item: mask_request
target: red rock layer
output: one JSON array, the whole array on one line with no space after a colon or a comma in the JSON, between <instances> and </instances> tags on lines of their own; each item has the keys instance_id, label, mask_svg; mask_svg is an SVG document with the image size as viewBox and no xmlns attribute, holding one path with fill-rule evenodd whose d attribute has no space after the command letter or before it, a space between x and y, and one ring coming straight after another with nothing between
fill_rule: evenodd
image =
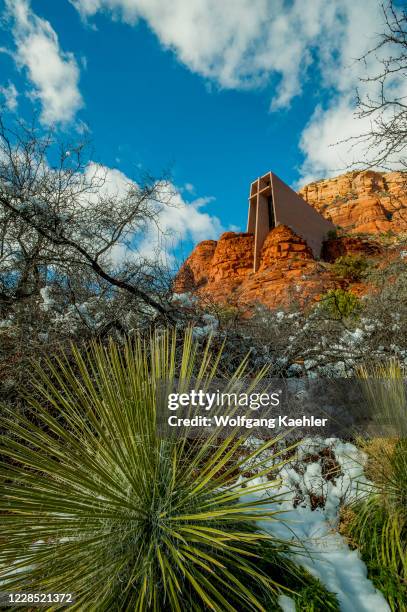
<instances>
[{"instance_id":1,"label":"red rock layer","mask_svg":"<svg viewBox=\"0 0 407 612\"><path fill-rule=\"evenodd\" d=\"M242 282L237 291L240 302L248 304L258 302L272 308L295 302L302 305L311 299L317 299L321 293L334 286L334 282L329 272L313 258L312 252L308 245L288 227L282 225L270 231L264 243L262 250L259 269L257 273L252 273Z\"/></svg>"},{"instance_id":2,"label":"red rock layer","mask_svg":"<svg viewBox=\"0 0 407 612\"><path fill-rule=\"evenodd\" d=\"M194 277L198 282L195 287L205 299L221 302L231 302L245 304L260 302L270 307L286 304L294 300L303 303L311 297L315 298L328 287L334 284L329 273L313 258L312 253L306 243L286 226L279 226L269 232L263 246L258 273L253 273L253 235L228 233L222 235L216 246L210 265L203 270L198 269L203 262L202 249L199 244L181 268L176 283L176 290L180 292L193 290L194 286L185 282L191 270L195 271ZM201 282L204 277L208 279L206 283Z\"/></svg>"},{"instance_id":3,"label":"red rock layer","mask_svg":"<svg viewBox=\"0 0 407 612\"><path fill-rule=\"evenodd\" d=\"M293 233L290 228L282 225L276 228L268 234L262 248L259 270L262 271L274 265L276 260L285 259L313 259L313 255L311 250L302 238Z\"/></svg>"},{"instance_id":4,"label":"red rock layer","mask_svg":"<svg viewBox=\"0 0 407 612\"><path fill-rule=\"evenodd\" d=\"M332 263L340 256L362 254L368 257L374 257L382 254L383 250L380 244L375 241L370 240L356 236L345 236L334 239L327 240L323 245L321 256L324 261Z\"/></svg>"},{"instance_id":5,"label":"red rock layer","mask_svg":"<svg viewBox=\"0 0 407 612\"><path fill-rule=\"evenodd\" d=\"M287 226L279 226L270 231L263 245L258 273L253 273L253 234L225 232L218 241L204 241L198 245L182 266L175 282L175 291L180 292L197 290L201 296L213 301L246 304L261 303L273 308L295 302L302 304L315 299L331 288L338 286L339 281L329 272L329 265L340 256L361 253L371 257L383 255L383 247L375 240L366 236L352 236L348 234L374 234L390 231L396 233L407 231L407 173L382 173L370 171L356 171L328 180L312 183L301 190L300 195L326 217L330 219L348 235L332 238L325 242L322 253L322 263L315 260L308 245ZM353 288L359 294L366 290L362 283Z\"/></svg>"},{"instance_id":6,"label":"red rock layer","mask_svg":"<svg viewBox=\"0 0 407 612\"><path fill-rule=\"evenodd\" d=\"M213 257L217 243L215 240L205 240L198 244L182 266L177 275L174 285L175 292L180 293L194 290L207 283Z\"/></svg>"},{"instance_id":7,"label":"red rock layer","mask_svg":"<svg viewBox=\"0 0 407 612\"><path fill-rule=\"evenodd\" d=\"M364 233L371 234L392 231L396 233L407 231L407 173L399 172L384 173L367 170L351 172L331 179L323 180L309 184L302 188L299 193L305 200L339 228L349 233Z\"/></svg>"},{"instance_id":8,"label":"red rock layer","mask_svg":"<svg viewBox=\"0 0 407 612\"><path fill-rule=\"evenodd\" d=\"M222 234L216 246L211 263L209 278L209 282L217 282L230 279L232 277L236 277L243 278L253 270L254 244L254 234L227 232Z\"/></svg>"}]
</instances>

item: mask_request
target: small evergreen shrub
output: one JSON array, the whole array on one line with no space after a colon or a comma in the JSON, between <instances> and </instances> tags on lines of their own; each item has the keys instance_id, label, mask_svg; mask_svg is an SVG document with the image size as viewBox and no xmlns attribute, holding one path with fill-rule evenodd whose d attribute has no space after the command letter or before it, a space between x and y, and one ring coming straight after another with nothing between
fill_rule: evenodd
<instances>
[{"instance_id":1,"label":"small evergreen shrub","mask_svg":"<svg viewBox=\"0 0 407 612\"><path fill-rule=\"evenodd\" d=\"M343 289L334 289L329 291L321 297L320 304L320 308L331 318L337 321L341 321L345 319L355 318L359 315L362 307L360 299L351 292Z\"/></svg>"},{"instance_id":2,"label":"small evergreen shrub","mask_svg":"<svg viewBox=\"0 0 407 612\"><path fill-rule=\"evenodd\" d=\"M332 267L333 274L338 278L351 282L355 282L361 280L366 274L369 267L369 262L365 256L361 254L355 255L347 255L337 258Z\"/></svg>"}]
</instances>

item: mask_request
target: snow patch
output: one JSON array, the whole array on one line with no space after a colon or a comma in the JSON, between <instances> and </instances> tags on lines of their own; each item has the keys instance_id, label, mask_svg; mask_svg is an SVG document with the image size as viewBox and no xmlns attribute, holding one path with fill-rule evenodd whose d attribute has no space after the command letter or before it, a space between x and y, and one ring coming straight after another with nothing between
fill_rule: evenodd
<instances>
[{"instance_id":1,"label":"snow patch","mask_svg":"<svg viewBox=\"0 0 407 612\"><path fill-rule=\"evenodd\" d=\"M298 448L298 461L306 466L303 472L295 470L295 462L287 464L280 472L281 484L279 488L253 494L253 497L281 494L280 508L283 513L280 520L259 522L259 526L272 535L304 546L303 552L295 556L295 560L323 583L329 590L337 595L341 610L345 612L386 612L390 609L382 593L378 591L367 577L367 569L357 550L351 550L344 539L336 530L339 520L339 509L343 502L353 501L363 494L370 484L362 472L366 456L352 444L335 438L315 438L303 440ZM340 469L333 479L327 480L323 475L318 453L325 452L331 450ZM323 495L325 501L322 507L312 508L312 495ZM293 610L289 598L279 599L282 610ZM299 492L302 496L302 501L297 503ZM258 482L266 482L266 478L261 478ZM316 460L307 462L314 455Z\"/></svg>"}]
</instances>

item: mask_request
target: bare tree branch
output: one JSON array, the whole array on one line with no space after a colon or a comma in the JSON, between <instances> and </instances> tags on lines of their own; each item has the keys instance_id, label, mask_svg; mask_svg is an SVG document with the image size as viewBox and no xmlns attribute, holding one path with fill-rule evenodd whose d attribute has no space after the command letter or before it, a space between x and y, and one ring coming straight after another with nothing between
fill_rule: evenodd
<instances>
[{"instance_id":1,"label":"bare tree branch","mask_svg":"<svg viewBox=\"0 0 407 612\"><path fill-rule=\"evenodd\" d=\"M58 142L51 131L44 136L36 131L35 126L28 127L20 123L16 129L7 129L0 116L0 297L5 304L37 295L50 277L65 273L68 279L88 269L98 279L111 288L125 292L166 319L173 320L172 307L164 292L150 291L135 281L143 277L143 267L151 274L152 266L136 255L137 241L153 225L159 230L158 217L164 206L170 206L173 193L170 182L164 179L156 180L150 177L141 186L132 181L116 192L108 182L107 169L91 161L88 155L88 143L68 144ZM127 254L118 261L114 258L114 248L120 249ZM157 287L157 283L152 282L151 287Z\"/></svg>"},{"instance_id":2,"label":"bare tree branch","mask_svg":"<svg viewBox=\"0 0 407 612\"><path fill-rule=\"evenodd\" d=\"M362 146L366 153L363 158L352 163L350 167L362 165L366 167L374 167L390 170L397 168L407 168L407 99L405 82L407 78L407 11L396 7L395 2L391 1L387 4L382 6L384 30L379 36L378 43L358 60L367 66L372 58L376 60L380 68L374 73L360 79L361 86L356 93L357 108L355 116L362 120L368 119L369 127L361 134L344 139L340 143L349 142L352 148Z\"/></svg>"}]
</instances>

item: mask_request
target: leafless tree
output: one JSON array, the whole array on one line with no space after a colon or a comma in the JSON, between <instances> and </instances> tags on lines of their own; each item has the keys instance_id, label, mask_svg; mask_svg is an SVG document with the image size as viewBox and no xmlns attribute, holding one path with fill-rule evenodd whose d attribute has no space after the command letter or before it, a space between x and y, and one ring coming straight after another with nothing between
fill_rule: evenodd
<instances>
[{"instance_id":1,"label":"leafless tree","mask_svg":"<svg viewBox=\"0 0 407 612\"><path fill-rule=\"evenodd\" d=\"M114 190L108 183L107 170L90 160L88 143L59 143L53 133L41 134L36 127L19 123L15 129L7 128L0 117L0 307L4 313L9 307L40 296L41 291L48 283L63 290L65 301L75 293L89 294L96 298L124 295L132 300L132 308L141 311L150 310L168 321L172 316L168 287L156 261L147 260L137 253L138 240L154 226L159 232L158 221L162 207L171 205L173 192L169 181L145 176L142 185L129 181L124 188Z\"/></svg>"},{"instance_id":2,"label":"leafless tree","mask_svg":"<svg viewBox=\"0 0 407 612\"><path fill-rule=\"evenodd\" d=\"M406 93L407 65L407 10L396 6L392 0L387 4L382 6L384 21L384 31L380 34L378 43L358 60L368 66L371 59L376 59L379 65L379 70L361 79L361 86L357 93L357 117L370 120L370 128L359 136L350 140L363 144L369 153L363 164L372 167L378 167L389 170L394 169L395 164L407 168L407 97Z\"/></svg>"}]
</instances>

